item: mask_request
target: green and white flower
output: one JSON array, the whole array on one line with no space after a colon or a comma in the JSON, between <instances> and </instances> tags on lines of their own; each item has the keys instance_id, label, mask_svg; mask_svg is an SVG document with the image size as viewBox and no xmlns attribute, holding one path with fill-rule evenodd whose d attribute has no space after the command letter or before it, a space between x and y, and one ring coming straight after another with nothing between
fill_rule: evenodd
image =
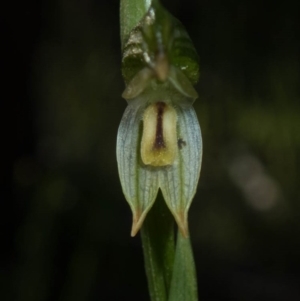
<instances>
[{"instance_id":1,"label":"green and white flower","mask_svg":"<svg viewBox=\"0 0 300 301\"><path fill-rule=\"evenodd\" d=\"M120 178L124 194L131 208L133 214L132 237L138 232L148 212L155 201L159 189L161 189L164 198L177 223L180 230L184 236L188 236L187 214L198 184L202 157L202 141L200 127L192 103L198 96L193 86L199 75L196 52L189 37L180 22L174 18L158 4L156 3L151 6L139 25L131 31L124 46L122 65L123 76L127 85L122 96L129 102L119 128L117 142L117 159Z\"/></svg>"}]
</instances>

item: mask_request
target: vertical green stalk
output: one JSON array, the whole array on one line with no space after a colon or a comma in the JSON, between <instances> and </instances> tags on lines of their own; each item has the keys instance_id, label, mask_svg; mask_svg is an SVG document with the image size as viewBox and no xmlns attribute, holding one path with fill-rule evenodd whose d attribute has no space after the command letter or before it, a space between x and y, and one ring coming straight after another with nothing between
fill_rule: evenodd
<instances>
[{"instance_id":1,"label":"vertical green stalk","mask_svg":"<svg viewBox=\"0 0 300 301\"><path fill-rule=\"evenodd\" d=\"M174 226L175 226L174 219L160 194L153 207L149 213L145 221L141 230L142 243L144 255L146 274L148 279L148 283L151 301L161 301L168 300L168 293L170 288L173 270L175 247Z\"/></svg>"}]
</instances>

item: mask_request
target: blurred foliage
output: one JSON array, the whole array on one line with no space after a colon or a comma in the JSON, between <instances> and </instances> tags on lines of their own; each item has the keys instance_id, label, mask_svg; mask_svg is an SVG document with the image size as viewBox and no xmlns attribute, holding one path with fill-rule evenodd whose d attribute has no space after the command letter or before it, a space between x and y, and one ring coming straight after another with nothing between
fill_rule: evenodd
<instances>
[{"instance_id":1,"label":"blurred foliage","mask_svg":"<svg viewBox=\"0 0 300 301\"><path fill-rule=\"evenodd\" d=\"M120 46L118 1L35 1L13 4L2 12L4 38L8 40L3 47L7 59L3 66L8 84L3 87L3 95L8 95L10 121L8 125L9 139L3 161L9 161L10 169L4 176L7 209L1 210L4 229L1 268L1 300L33 301L56 300L148 300L141 248L139 238L130 238L130 213L122 193L118 177L115 155L115 145L117 129L126 104L121 97L123 86L120 69L121 55ZM200 300L277 301L300 300L299 213L300 209L298 184L300 179L300 104L299 19L297 15L298 2L289 0L269 6L260 1L167 1L161 1L186 27L199 53L201 77L197 89L200 96L195 105L202 130L204 147L203 166L197 194L190 211L191 232L198 272Z\"/></svg>"}]
</instances>

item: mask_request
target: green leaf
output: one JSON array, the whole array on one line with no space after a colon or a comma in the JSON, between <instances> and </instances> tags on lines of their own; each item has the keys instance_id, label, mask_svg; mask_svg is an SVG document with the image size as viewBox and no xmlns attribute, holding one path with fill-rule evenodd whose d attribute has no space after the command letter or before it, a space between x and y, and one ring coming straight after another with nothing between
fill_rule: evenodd
<instances>
[{"instance_id":1,"label":"green leaf","mask_svg":"<svg viewBox=\"0 0 300 301\"><path fill-rule=\"evenodd\" d=\"M197 301L198 299L196 273L194 261L190 239L183 237L180 232L178 232L176 248L175 258L173 270L173 274L169 296L168 301Z\"/></svg>"}]
</instances>

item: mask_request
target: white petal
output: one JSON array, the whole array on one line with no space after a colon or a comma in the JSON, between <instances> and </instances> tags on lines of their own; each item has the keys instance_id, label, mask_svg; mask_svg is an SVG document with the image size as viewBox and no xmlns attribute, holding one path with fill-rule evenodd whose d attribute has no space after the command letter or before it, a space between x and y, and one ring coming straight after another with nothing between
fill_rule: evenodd
<instances>
[{"instance_id":1,"label":"white petal","mask_svg":"<svg viewBox=\"0 0 300 301\"><path fill-rule=\"evenodd\" d=\"M166 202L177 222L180 229L184 236L188 235L187 215L189 207L196 192L198 182L201 168L202 154L202 141L200 127L193 107L185 108L177 107L178 124L178 142L179 144L178 157L174 164L161 170L159 180L159 184Z\"/></svg>"},{"instance_id":2,"label":"white petal","mask_svg":"<svg viewBox=\"0 0 300 301\"><path fill-rule=\"evenodd\" d=\"M129 105L125 111L119 127L117 139L117 157L119 173L124 195L131 208L133 215L133 222L131 235L134 236L140 228L148 212L155 201L159 187L158 184L158 173L153 167L144 165L142 162L140 152L140 148L142 129L142 115L145 107L134 105Z\"/></svg>"}]
</instances>

